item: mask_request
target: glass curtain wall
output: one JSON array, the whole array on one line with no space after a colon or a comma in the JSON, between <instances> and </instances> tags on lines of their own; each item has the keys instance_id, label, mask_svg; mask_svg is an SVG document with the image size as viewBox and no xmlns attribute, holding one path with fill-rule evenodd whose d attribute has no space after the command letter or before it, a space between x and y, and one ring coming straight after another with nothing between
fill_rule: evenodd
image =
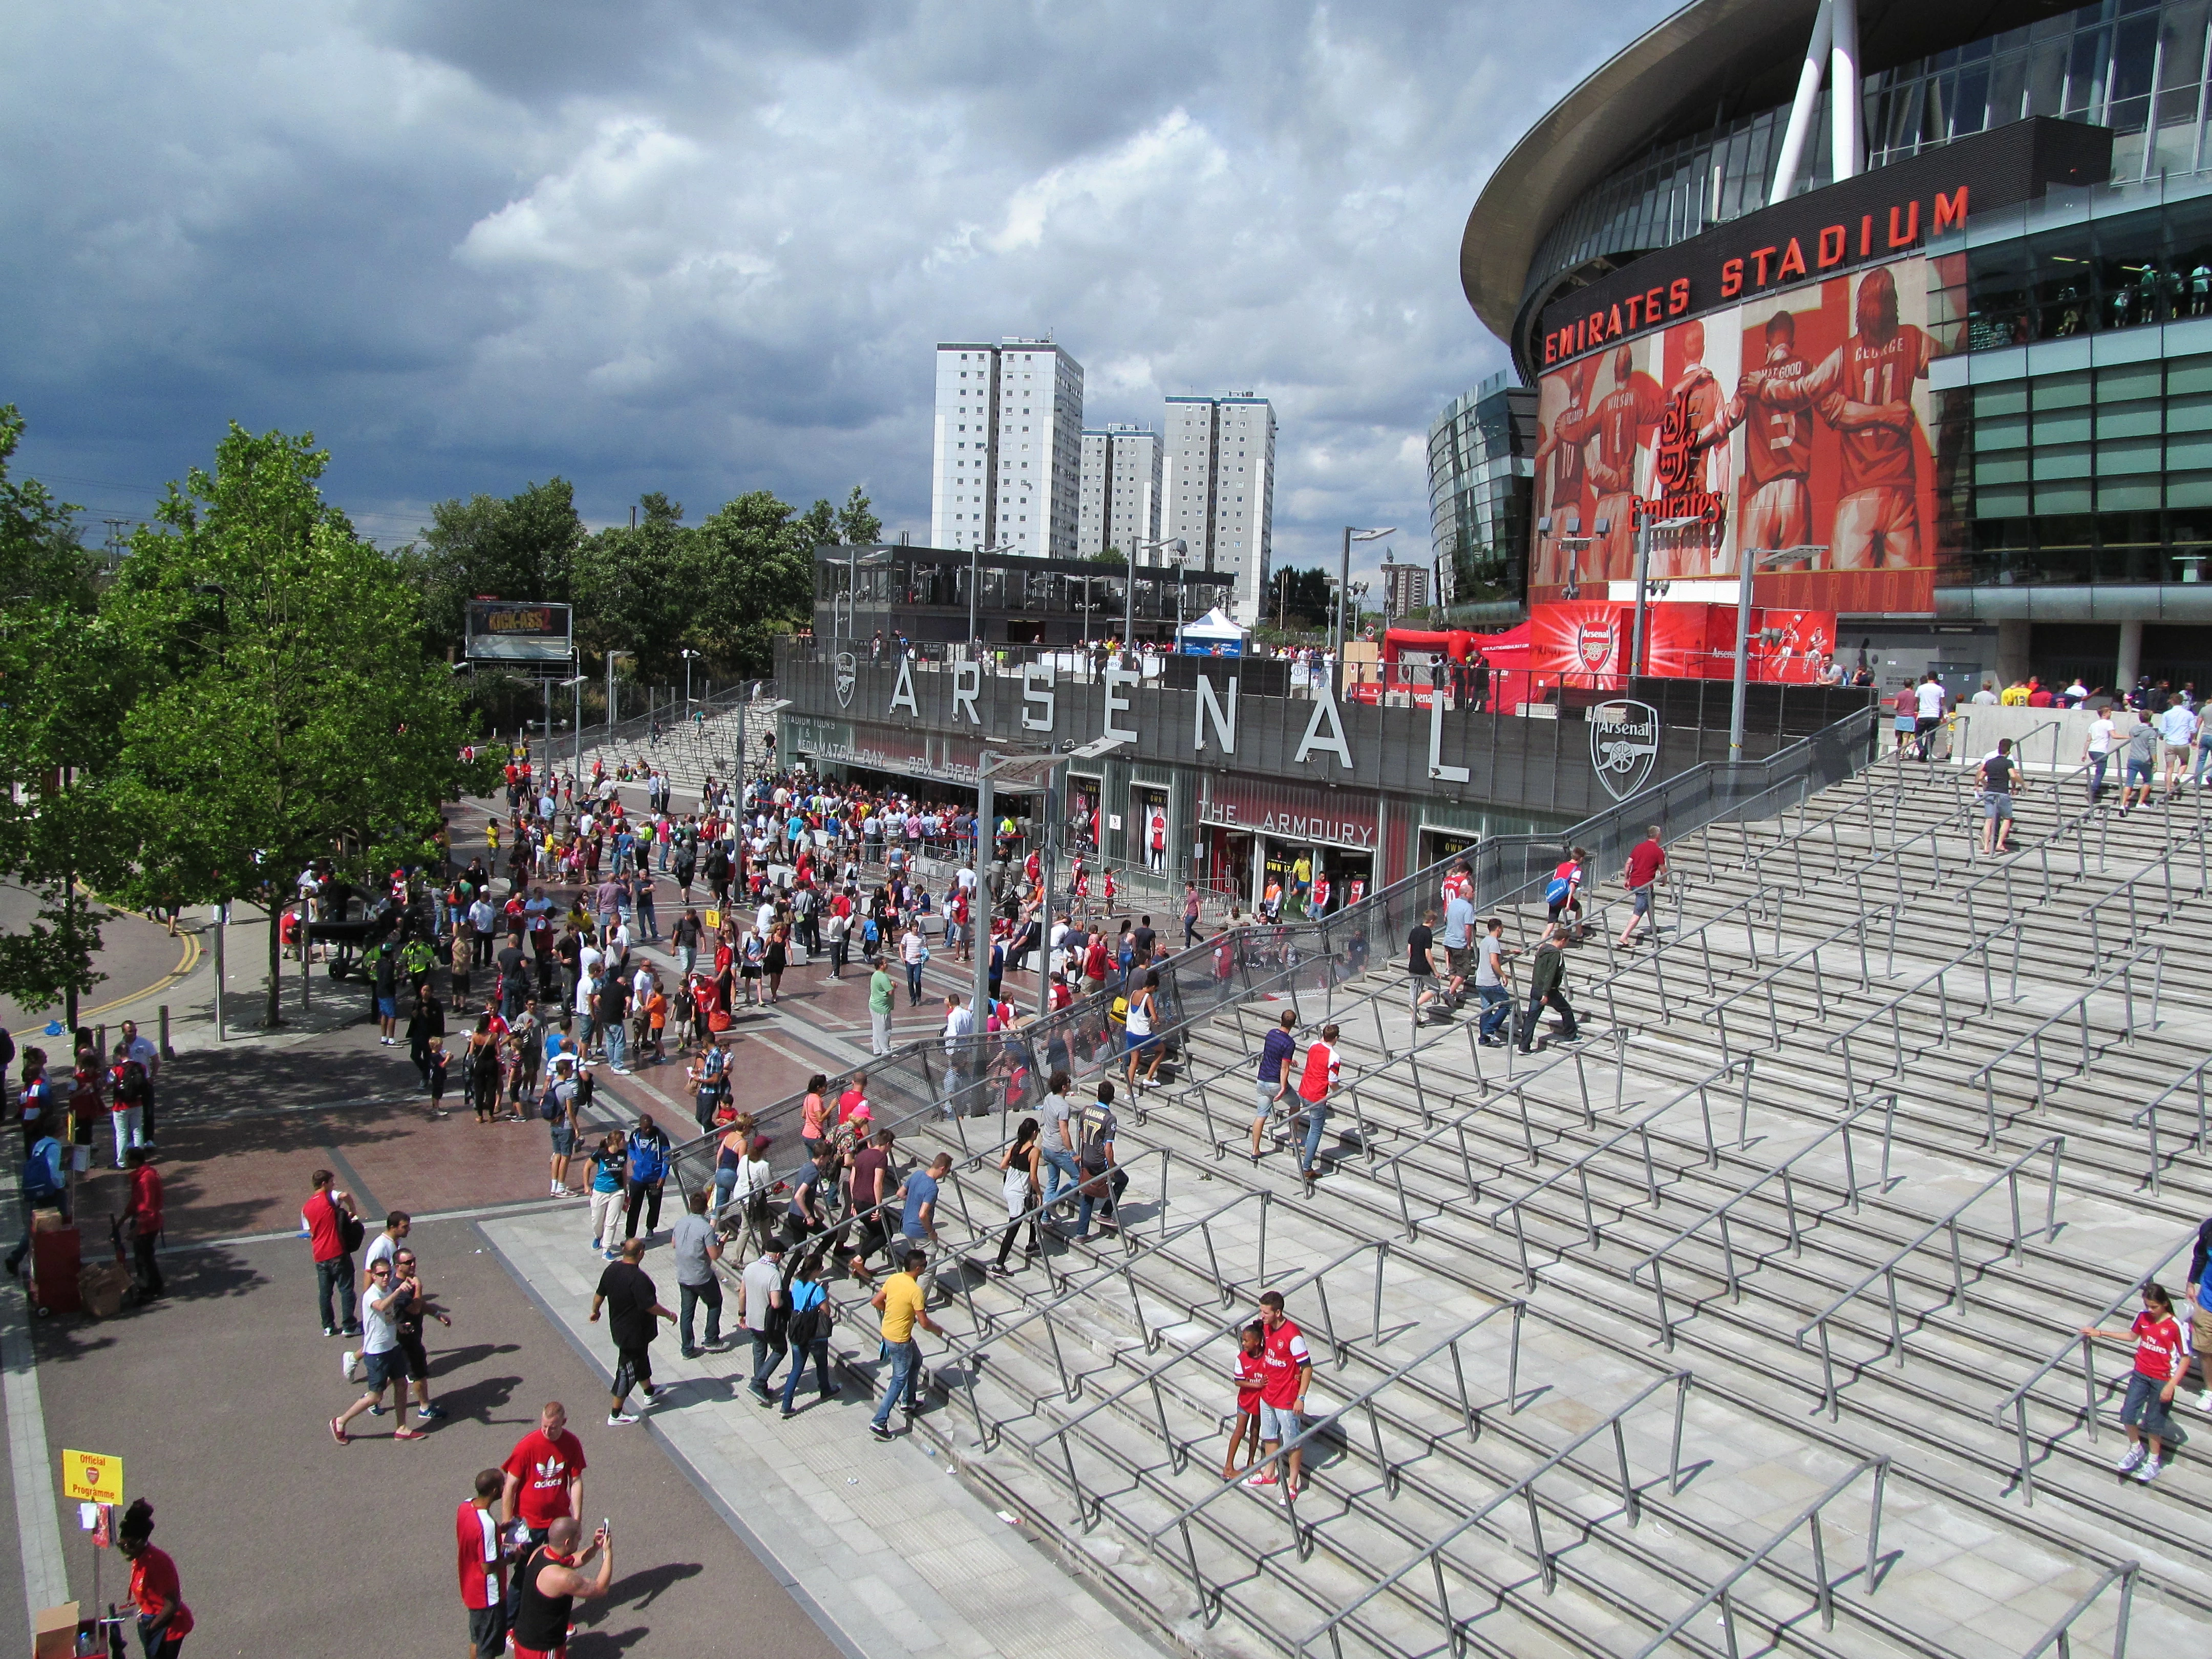
<instances>
[{"instance_id":1,"label":"glass curtain wall","mask_svg":"<svg viewBox=\"0 0 2212 1659\"><path fill-rule=\"evenodd\" d=\"M1863 84L1869 167L1879 167L2032 114L2058 116L2112 127L2116 135L2113 180L2120 184L2197 173L2212 165L2206 144L2207 0L2105 0L1875 74ZM1549 231L1531 268L1540 279L1598 257L1668 246L1765 204L1788 108L1784 106L1744 116L1717 129L1664 144L1584 194ZM1826 103L1799 191L1831 183Z\"/></svg>"},{"instance_id":2,"label":"glass curtain wall","mask_svg":"<svg viewBox=\"0 0 2212 1659\"><path fill-rule=\"evenodd\" d=\"M1437 555L1449 562L1455 575L1455 605L1487 604L1522 599L1536 434L1534 391L1510 385L1502 372L1450 404L1431 425L1429 440L1432 546Z\"/></svg>"}]
</instances>

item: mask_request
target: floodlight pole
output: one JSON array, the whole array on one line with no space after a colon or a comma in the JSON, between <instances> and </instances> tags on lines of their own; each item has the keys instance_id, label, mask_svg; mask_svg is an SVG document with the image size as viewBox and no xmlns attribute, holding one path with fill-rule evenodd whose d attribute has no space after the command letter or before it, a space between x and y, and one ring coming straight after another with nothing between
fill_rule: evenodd
<instances>
[{"instance_id":1,"label":"floodlight pole","mask_svg":"<svg viewBox=\"0 0 2212 1659\"><path fill-rule=\"evenodd\" d=\"M1729 752L1730 762L1741 761L1746 725L1748 659L1748 638L1753 599L1753 573L1755 562L1755 550L1747 544L1739 549L1740 569Z\"/></svg>"}]
</instances>

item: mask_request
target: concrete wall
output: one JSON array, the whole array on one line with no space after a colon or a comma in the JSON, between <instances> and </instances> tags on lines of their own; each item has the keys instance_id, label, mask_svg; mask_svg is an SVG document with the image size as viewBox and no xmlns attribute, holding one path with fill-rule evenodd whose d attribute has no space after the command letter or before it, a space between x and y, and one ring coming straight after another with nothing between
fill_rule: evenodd
<instances>
[{"instance_id":1,"label":"concrete wall","mask_svg":"<svg viewBox=\"0 0 2212 1659\"><path fill-rule=\"evenodd\" d=\"M1960 724L1954 748L1953 760L1960 764L1977 764L2003 738L2013 738L2024 767L2030 771L2069 771L2081 764L2088 730L2096 715L2086 709L2032 708L1968 704L1960 708ZM2138 721L2135 714L2116 709L2112 715L2117 738L2122 740Z\"/></svg>"}]
</instances>

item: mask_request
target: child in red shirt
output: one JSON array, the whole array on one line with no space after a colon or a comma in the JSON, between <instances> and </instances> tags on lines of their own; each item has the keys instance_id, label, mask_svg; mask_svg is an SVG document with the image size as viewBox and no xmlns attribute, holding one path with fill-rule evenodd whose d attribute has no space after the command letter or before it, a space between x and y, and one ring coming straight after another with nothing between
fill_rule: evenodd
<instances>
[{"instance_id":1,"label":"child in red shirt","mask_svg":"<svg viewBox=\"0 0 2212 1659\"><path fill-rule=\"evenodd\" d=\"M2181 1328L2174 1317L2169 1295L2154 1281L2142 1285L2142 1309L2126 1332L2081 1327L2083 1337L2136 1343L2135 1364L2123 1408L2122 1421L2128 1432L2130 1444L2114 1468L2146 1485L2160 1474L2163 1442L2169 1428L2167 1408L2190 1360Z\"/></svg>"},{"instance_id":2,"label":"child in red shirt","mask_svg":"<svg viewBox=\"0 0 2212 1659\"><path fill-rule=\"evenodd\" d=\"M1240 1347L1232 1364L1232 1378L1237 1388L1237 1417L1230 1438L1222 1472L1224 1480L1232 1480L1256 1459L1259 1443L1261 1388L1265 1373L1263 1352L1264 1328L1256 1320L1239 1333ZM1237 1462L1241 1443L1243 1449L1243 1463Z\"/></svg>"}]
</instances>

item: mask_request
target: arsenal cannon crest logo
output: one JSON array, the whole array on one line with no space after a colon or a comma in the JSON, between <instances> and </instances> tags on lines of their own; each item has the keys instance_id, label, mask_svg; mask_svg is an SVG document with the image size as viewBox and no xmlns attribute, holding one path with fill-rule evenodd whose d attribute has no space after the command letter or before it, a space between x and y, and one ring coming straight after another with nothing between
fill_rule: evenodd
<instances>
[{"instance_id":1,"label":"arsenal cannon crest logo","mask_svg":"<svg viewBox=\"0 0 2212 1659\"><path fill-rule=\"evenodd\" d=\"M1619 700L1591 707L1588 714L1592 763L1600 781L1616 801L1628 798L1644 787L1654 769L1658 751L1660 727L1657 710L1650 704L1632 700Z\"/></svg>"},{"instance_id":2,"label":"arsenal cannon crest logo","mask_svg":"<svg viewBox=\"0 0 2212 1659\"><path fill-rule=\"evenodd\" d=\"M840 652L834 659L835 690L841 708L849 707L856 685L856 660L854 652Z\"/></svg>"}]
</instances>

